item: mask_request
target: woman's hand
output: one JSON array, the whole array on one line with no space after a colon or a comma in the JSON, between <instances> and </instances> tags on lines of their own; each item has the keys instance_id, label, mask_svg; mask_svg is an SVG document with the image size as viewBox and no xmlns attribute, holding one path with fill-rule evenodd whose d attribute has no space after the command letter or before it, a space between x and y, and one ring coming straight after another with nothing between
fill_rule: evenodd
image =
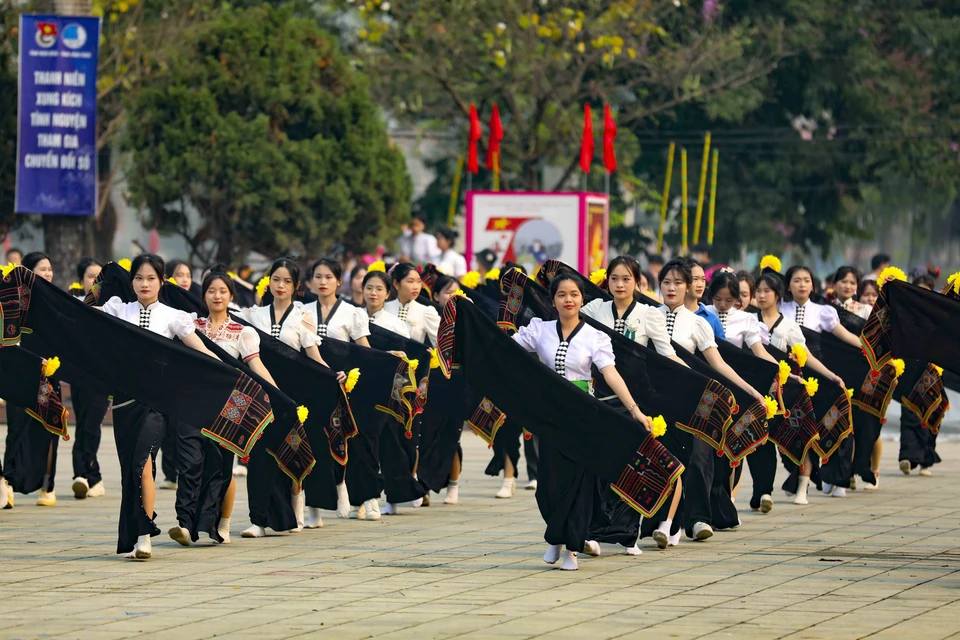
<instances>
[{"instance_id":1,"label":"woman's hand","mask_svg":"<svg viewBox=\"0 0 960 640\"><path fill-rule=\"evenodd\" d=\"M751 389L751 394L750 392L751 397L761 403L764 403L764 396L755 389Z\"/></svg>"},{"instance_id":2,"label":"woman's hand","mask_svg":"<svg viewBox=\"0 0 960 640\"><path fill-rule=\"evenodd\" d=\"M647 432L651 432L652 426L652 420L641 411L638 406L634 405L630 412L630 414L632 417L643 425Z\"/></svg>"},{"instance_id":3,"label":"woman's hand","mask_svg":"<svg viewBox=\"0 0 960 640\"><path fill-rule=\"evenodd\" d=\"M792 379L796 382L803 384L805 383L805 380L801 377L800 376L791 374L790 377Z\"/></svg>"},{"instance_id":4,"label":"woman's hand","mask_svg":"<svg viewBox=\"0 0 960 640\"><path fill-rule=\"evenodd\" d=\"M343 383L346 381L347 377L346 373L343 371L337 371L337 379L338 383Z\"/></svg>"},{"instance_id":5,"label":"woman's hand","mask_svg":"<svg viewBox=\"0 0 960 640\"><path fill-rule=\"evenodd\" d=\"M397 357L402 358L406 357L406 353L402 351L388 351L388 353Z\"/></svg>"},{"instance_id":6,"label":"woman's hand","mask_svg":"<svg viewBox=\"0 0 960 640\"><path fill-rule=\"evenodd\" d=\"M846 386L843 380L840 376L836 375L834 375L833 380L835 383L839 385L842 389L846 390Z\"/></svg>"}]
</instances>

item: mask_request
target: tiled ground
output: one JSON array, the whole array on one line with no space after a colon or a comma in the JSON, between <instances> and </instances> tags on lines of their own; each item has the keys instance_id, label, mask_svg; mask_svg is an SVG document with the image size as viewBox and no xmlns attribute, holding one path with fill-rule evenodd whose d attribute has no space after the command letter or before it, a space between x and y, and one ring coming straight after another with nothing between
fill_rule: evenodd
<instances>
[{"instance_id":1,"label":"tiled ground","mask_svg":"<svg viewBox=\"0 0 960 640\"><path fill-rule=\"evenodd\" d=\"M163 536L155 539L153 560L141 564L114 557L119 491L111 429L105 429L101 461L107 477L108 496L97 500L75 501L70 493L70 442L60 444L60 501L55 508L34 507L35 496L17 496L17 508L0 512L0 638L171 638L177 640L214 637L275 638L302 637L418 639L463 638L786 638L943 638L960 633L960 463L960 443L940 446L944 460L933 478L903 477L896 468L896 444L887 442L880 492L853 492L846 500L815 496L808 507L796 507L780 496L773 512L767 516L746 512L739 531L718 533L708 543L686 543L662 553L647 543L643 557L629 558L606 546L607 557L582 559L580 572L566 573L542 564L542 526L532 492L520 490L512 501L492 499L500 481L481 475L490 453L476 437L465 433L466 464L460 505L403 510L401 515L372 522L338 520L330 513L322 530L246 541L238 536L246 524L245 490L239 492L231 545L184 548ZM173 493L162 491L157 502L163 531L174 524ZM742 495L750 494L748 477Z\"/></svg>"}]
</instances>

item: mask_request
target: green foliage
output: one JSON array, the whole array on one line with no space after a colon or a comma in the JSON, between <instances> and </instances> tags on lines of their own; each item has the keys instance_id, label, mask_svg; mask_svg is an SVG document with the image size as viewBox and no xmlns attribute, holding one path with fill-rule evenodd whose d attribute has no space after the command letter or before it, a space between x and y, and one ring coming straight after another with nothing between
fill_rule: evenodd
<instances>
[{"instance_id":1,"label":"green foliage","mask_svg":"<svg viewBox=\"0 0 960 640\"><path fill-rule=\"evenodd\" d=\"M133 152L133 168L128 179L132 198L149 209L147 223L185 236L199 261L231 263L252 249L271 255L290 251L319 256L340 238L362 251L394 236L409 213L411 186L402 155L388 142L383 123L370 98L367 79L352 68L331 37L309 20L294 17L290 8L259 7L243 11L228 10L187 30L167 59L168 71L142 90L131 103L129 147ZM191 209L200 214L200 228L192 228L187 218Z\"/></svg>"},{"instance_id":2,"label":"green foliage","mask_svg":"<svg viewBox=\"0 0 960 640\"><path fill-rule=\"evenodd\" d=\"M16 42L13 31L16 27L18 13L13 9L13 5L3 1L0 5L0 237L4 237L16 221L14 213L15 182L17 155L17 81L14 60Z\"/></svg>"}]
</instances>

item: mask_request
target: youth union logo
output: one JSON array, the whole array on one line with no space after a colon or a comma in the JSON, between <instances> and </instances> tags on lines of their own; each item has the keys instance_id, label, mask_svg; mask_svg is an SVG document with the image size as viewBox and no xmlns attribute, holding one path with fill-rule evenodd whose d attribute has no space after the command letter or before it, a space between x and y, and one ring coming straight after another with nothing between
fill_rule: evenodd
<instances>
[{"instance_id":1,"label":"youth union logo","mask_svg":"<svg viewBox=\"0 0 960 640\"><path fill-rule=\"evenodd\" d=\"M75 23L71 23L64 28L61 35L61 39L64 45L69 48L74 50L82 48L85 44L87 40L87 31L80 25Z\"/></svg>"},{"instance_id":2,"label":"youth union logo","mask_svg":"<svg viewBox=\"0 0 960 640\"><path fill-rule=\"evenodd\" d=\"M35 37L36 44L43 48L49 48L55 45L57 36L57 25L54 23L37 23L37 31Z\"/></svg>"}]
</instances>

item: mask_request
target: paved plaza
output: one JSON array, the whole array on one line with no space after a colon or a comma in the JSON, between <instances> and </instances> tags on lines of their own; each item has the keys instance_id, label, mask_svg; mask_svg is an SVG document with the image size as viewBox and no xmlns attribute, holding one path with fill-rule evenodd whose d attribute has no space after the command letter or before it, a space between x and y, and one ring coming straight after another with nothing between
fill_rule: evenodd
<instances>
[{"instance_id":1,"label":"paved plaza","mask_svg":"<svg viewBox=\"0 0 960 640\"><path fill-rule=\"evenodd\" d=\"M707 543L683 542L679 547L660 552L648 539L639 559L620 555L616 547L605 545L601 558L582 557L579 572L562 572L541 562L543 528L532 491L519 490L513 500L493 499L499 480L482 475L490 453L476 436L464 434L465 463L460 506L434 505L373 522L340 520L326 513L323 529L248 541L238 535L247 525L245 487L239 488L231 545L183 548L164 535L154 539L154 559L144 563L120 560L114 555L119 501L118 468L111 429L105 427L101 459L109 493L105 498L76 501L70 491L70 442L60 443L57 507L35 507L36 496L17 496L17 508L0 512L0 639L253 638L329 637L338 639L555 638L870 638L915 639L960 635L960 443L943 443L934 478L902 477L896 466L897 443L886 442L880 492L854 491L845 500L813 495L809 507L793 506L779 493L773 513L765 516L745 511L739 531L719 532ZM163 531L175 524L172 491L158 491L157 511ZM751 495L747 476L741 495Z\"/></svg>"}]
</instances>

